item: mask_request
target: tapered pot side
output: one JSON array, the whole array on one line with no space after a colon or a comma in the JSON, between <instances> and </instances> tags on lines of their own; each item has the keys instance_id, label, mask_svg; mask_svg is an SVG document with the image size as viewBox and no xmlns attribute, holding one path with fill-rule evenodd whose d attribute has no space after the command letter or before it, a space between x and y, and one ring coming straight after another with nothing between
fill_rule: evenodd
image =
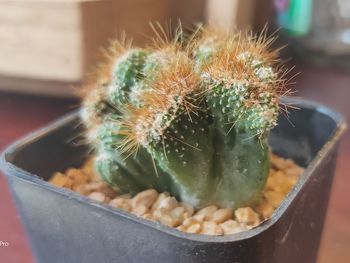
<instances>
[{"instance_id":1,"label":"tapered pot side","mask_svg":"<svg viewBox=\"0 0 350 263\"><path fill-rule=\"evenodd\" d=\"M7 176L10 188L13 194L20 217L28 235L37 262L220 262L315 262L327 207L334 171L339 140L346 126L341 115L324 106L305 100L286 98L285 103L292 103L300 109L290 111L289 118L281 116L269 139L272 150L280 156L291 158L306 169L295 186L270 219L253 229L236 234L221 236L212 236L184 233L156 222L143 219L118 209L97 203L83 196L65 189L55 187L47 182L53 172L81 165L88 157L88 148L78 139L83 129L76 111L15 143L4 151L1 166Z\"/></svg>"}]
</instances>

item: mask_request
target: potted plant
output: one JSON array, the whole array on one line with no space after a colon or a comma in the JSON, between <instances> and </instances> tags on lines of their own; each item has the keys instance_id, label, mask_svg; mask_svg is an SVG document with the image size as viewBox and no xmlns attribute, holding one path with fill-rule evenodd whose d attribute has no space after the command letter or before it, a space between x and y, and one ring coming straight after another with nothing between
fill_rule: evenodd
<instances>
[{"instance_id":1,"label":"potted plant","mask_svg":"<svg viewBox=\"0 0 350 263\"><path fill-rule=\"evenodd\" d=\"M311 262L315 261L333 173L337 143L345 125L341 116L322 106L302 100L290 99L279 100L286 92L285 68L276 66L278 51L269 50L272 39L247 33L227 34L206 28L201 34L190 37L188 41L184 41L181 33L171 42L158 39L152 47L141 49L117 41L108 52L109 63L102 65L85 90L82 109L79 115L85 128L77 127L79 120L77 112L68 116L9 148L4 155L4 167L38 260L42 262L265 262ZM96 157L94 163L97 172L105 182L125 193L135 194L150 188L169 193L178 199L197 208L213 205L231 209L253 205L260 201L270 168L269 146L279 155L291 158L307 168L295 186L272 216L261 224L243 232L216 236L184 233L172 228L93 201L76 193L49 184L35 175L48 180L51 174L83 163L92 147ZM290 119L278 118L281 104L294 103L299 110L291 110ZM84 131L88 145L74 146L66 141ZM297 128L292 128L290 122Z\"/></svg>"}]
</instances>

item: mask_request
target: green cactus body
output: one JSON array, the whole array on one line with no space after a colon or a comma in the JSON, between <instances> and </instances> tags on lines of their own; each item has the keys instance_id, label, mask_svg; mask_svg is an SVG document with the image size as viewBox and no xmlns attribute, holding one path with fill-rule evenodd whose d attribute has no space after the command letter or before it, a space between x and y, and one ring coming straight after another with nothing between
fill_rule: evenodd
<instances>
[{"instance_id":1,"label":"green cactus body","mask_svg":"<svg viewBox=\"0 0 350 263\"><path fill-rule=\"evenodd\" d=\"M251 205L258 201L264 187L269 169L268 149L266 140L263 140L244 132L238 132L234 130L229 131L229 128L223 128L220 124L216 124L215 147L216 145L215 168L215 173L219 179L215 188L216 192L212 198L223 206L228 207L239 207L243 205Z\"/></svg>"},{"instance_id":2,"label":"green cactus body","mask_svg":"<svg viewBox=\"0 0 350 263\"><path fill-rule=\"evenodd\" d=\"M142 92L142 87L139 83L142 78L142 71L147 55L146 51L138 49L128 50L115 60L111 81L105 92L106 96L103 102L107 100L113 110L105 111L99 111L103 117L103 121L97 125L89 135L89 141L93 141L97 154L95 165L96 169L105 181L113 185L117 185L122 191L126 192L135 193L146 188L155 188L161 191L168 191L168 176L160 171L158 172L152 164L152 159L145 149L140 148L137 153L126 158L119 149L119 142L123 140L125 136L120 134L120 126L117 120L120 117L122 108L125 103L131 103L137 106L139 102L137 94ZM101 108L102 103L95 105Z\"/></svg>"},{"instance_id":3,"label":"green cactus body","mask_svg":"<svg viewBox=\"0 0 350 263\"><path fill-rule=\"evenodd\" d=\"M103 179L110 184L119 187L122 191L133 193L149 188L154 188L160 191L169 191L172 195L197 207L213 204L233 208L254 204L260 198L270 168L267 139L270 131L276 124L279 110L277 92L281 87L281 81L271 65L276 53L266 51L265 39L254 38L250 36L231 38L224 34L206 36L191 55L186 50L170 45L156 48L152 50L131 49L122 54L115 60L110 82L102 100L112 105L112 110L105 111L96 109L103 118L90 135L90 139L96 150L96 169ZM244 41L236 42L243 37ZM133 154L132 149L138 149Z\"/></svg>"},{"instance_id":4,"label":"green cactus body","mask_svg":"<svg viewBox=\"0 0 350 263\"><path fill-rule=\"evenodd\" d=\"M130 101L129 95L132 94L133 90L139 88L139 82L143 77L142 72L144 67L145 61L148 55L147 51L140 49L132 49L127 51L120 57L115 62L114 68L112 70L112 79L110 84L108 88L108 99L112 105L118 108L125 103Z\"/></svg>"},{"instance_id":5,"label":"green cactus body","mask_svg":"<svg viewBox=\"0 0 350 263\"><path fill-rule=\"evenodd\" d=\"M214 150L211 133L212 127L208 123L208 119L206 114L202 113L197 116L193 115L190 121L187 113L184 112L178 116L166 130L164 135L161 141L156 141L149 144L146 147L158 164L161 169L170 175L173 181L173 187L182 200L197 206L201 206L206 204L211 201L211 197L213 194L213 186L216 179L212 172Z\"/></svg>"},{"instance_id":6,"label":"green cactus body","mask_svg":"<svg viewBox=\"0 0 350 263\"><path fill-rule=\"evenodd\" d=\"M96 170L101 176L103 180L110 184L119 188L122 192L134 194L146 189L153 188L163 192L166 191L172 191L171 181L166 174L161 171L155 171L152 165L152 159L145 153L141 152L134 156L125 159L125 157L116 155L114 151L106 150L98 151L95 163Z\"/></svg>"},{"instance_id":7,"label":"green cactus body","mask_svg":"<svg viewBox=\"0 0 350 263\"><path fill-rule=\"evenodd\" d=\"M164 173L160 170L159 173L154 166L153 168L152 159L145 149L141 148L134 154L128 157L124 156L118 149L118 143L124 139L124 136L119 134L120 126L117 121L110 121L102 124L97 131L95 141L99 142L96 164L97 169L106 181L113 185L117 185L122 191L126 192L135 193L146 188L154 188L163 191L169 191L169 180L168 175ZM113 175L118 173L118 176Z\"/></svg>"},{"instance_id":8,"label":"green cactus body","mask_svg":"<svg viewBox=\"0 0 350 263\"><path fill-rule=\"evenodd\" d=\"M267 178L270 166L269 162L267 138L269 130L275 126L279 109L275 91L271 86L277 78L272 68L256 56L237 45L235 50L229 50L233 55L224 53L225 57L218 61L213 60L222 47L211 49L210 59L205 62L206 66L201 73L203 85L207 91L206 101L215 119L216 141L216 173L221 178L217 186L216 198L225 206L237 207L246 204L253 204L259 199Z\"/></svg>"},{"instance_id":9,"label":"green cactus body","mask_svg":"<svg viewBox=\"0 0 350 263\"><path fill-rule=\"evenodd\" d=\"M95 168L96 170L104 181L111 185L116 186L122 191L132 193L136 193L142 190L144 186L134 179L129 172L130 167L125 164L120 162L121 159L116 156L114 151L104 150L100 150L102 151L97 151L97 155L95 161Z\"/></svg>"},{"instance_id":10,"label":"green cactus body","mask_svg":"<svg viewBox=\"0 0 350 263\"><path fill-rule=\"evenodd\" d=\"M168 53L160 52L156 52L150 56L145 65L146 79L144 86L148 94L153 98L161 97L159 102L156 98L152 103L143 103L143 106L148 109L144 114L137 118L137 122L134 125L136 137L141 147L146 149L157 165L158 169L167 174L171 179L169 189L172 189L172 194L179 197L183 200L195 204L205 201L205 197L211 194L205 188L210 188L211 166L213 147L207 137L209 128L207 115L203 113L199 114L192 114L186 111L184 104L186 100L194 100L191 96L191 89L195 89L199 83L188 84L185 79L192 79L187 73L192 74L192 70L193 66L191 60L182 52L177 52L172 50ZM180 72L183 68L188 71L182 76ZM205 149L198 149L199 145L205 146ZM180 75L172 74L178 70ZM193 170L199 171L194 175Z\"/></svg>"}]
</instances>

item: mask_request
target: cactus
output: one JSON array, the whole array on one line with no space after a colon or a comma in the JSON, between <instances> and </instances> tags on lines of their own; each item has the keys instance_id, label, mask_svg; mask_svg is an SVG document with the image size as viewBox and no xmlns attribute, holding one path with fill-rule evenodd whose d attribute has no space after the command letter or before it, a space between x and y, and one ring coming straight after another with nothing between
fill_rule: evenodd
<instances>
[{"instance_id":1,"label":"cactus","mask_svg":"<svg viewBox=\"0 0 350 263\"><path fill-rule=\"evenodd\" d=\"M276 53L266 51L271 40L243 33L232 36L218 36L209 31L205 37L199 41L195 56L200 69L199 73L203 84L207 93L206 98L207 105L214 117L216 136L216 154L221 157L216 159L217 173L221 175L216 194L221 203L227 206L236 206L252 204L259 199L260 194L263 189L269 169L268 146L267 139L269 132L276 124L279 109L277 92L285 85L271 65L276 59ZM205 56L201 55L205 49Z\"/></svg>"},{"instance_id":2,"label":"cactus","mask_svg":"<svg viewBox=\"0 0 350 263\"><path fill-rule=\"evenodd\" d=\"M202 31L202 37L192 37L190 43L166 43L145 49L135 48L118 44L110 57L109 62L102 70L103 81L97 76L97 82L87 91L83 101L82 119L87 128L87 139L96 151L95 168L106 182L132 194L147 188L154 188L160 191L167 191L181 200L198 207L213 204L233 208L253 204L259 199L269 171L269 149L267 139L270 131L277 123L279 108L278 94L283 90L286 83L281 69L276 67L278 51L269 51L271 39L246 33L227 34L209 29Z\"/></svg>"}]
</instances>

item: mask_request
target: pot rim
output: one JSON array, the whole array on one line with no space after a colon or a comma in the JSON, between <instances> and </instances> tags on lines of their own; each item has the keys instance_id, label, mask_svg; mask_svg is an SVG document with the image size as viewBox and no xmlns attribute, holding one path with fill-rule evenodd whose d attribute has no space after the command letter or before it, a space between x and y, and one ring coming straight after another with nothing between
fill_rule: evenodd
<instances>
[{"instance_id":1,"label":"pot rim","mask_svg":"<svg viewBox=\"0 0 350 263\"><path fill-rule=\"evenodd\" d=\"M296 106L316 110L332 118L337 124L337 125L327 141L318 152L315 157L309 164L297 182L270 218L264 221L258 226L252 229L233 234L218 236L185 233L157 222L145 219L106 204L102 204L95 201L70 190L54 186L37 175L24 170L16 166L8 159L8 155L21 150L29 144L40 139L50 132L60 127L77 119L79 110L74 111L63 116L40 129L30 133L11 144L1 153L0 160L0 168L6 176L14 176L21 180L64 196L82 203L86 203L93 206L97 210L101 209L105 212L121 217L165 233L178 238L207 243L213 242L217 243L234 242L249 239L260 234L273 226L281 217L290 205L294 202L297 195L309 179L318 165L326 158L330 151L337 143L347 127L344 116L330 108L319 103L304 99L288 97L283 97L280 101Z\"/></svg>"}]
</instances>

